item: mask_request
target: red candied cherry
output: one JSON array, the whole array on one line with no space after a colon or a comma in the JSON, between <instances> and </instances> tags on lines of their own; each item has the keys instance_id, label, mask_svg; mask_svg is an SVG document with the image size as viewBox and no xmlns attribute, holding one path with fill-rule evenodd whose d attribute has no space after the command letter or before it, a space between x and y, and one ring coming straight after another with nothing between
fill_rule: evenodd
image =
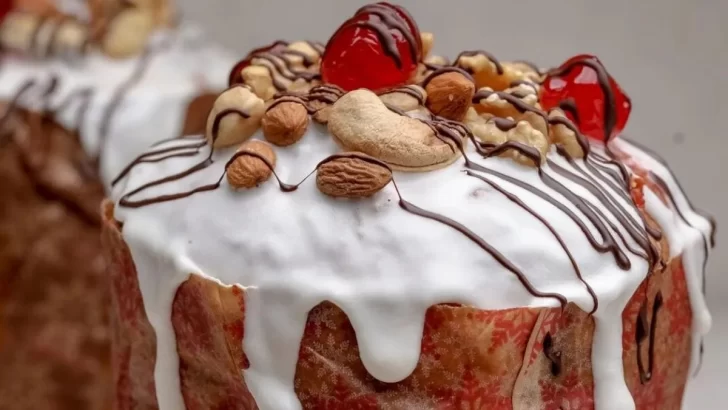
<instances>
[{"instance_id":1,"label":"red candied cherry","mask_svg":"<svg viewBox=\"0 0 728 410\"><path fill-rule=\"evenodd\" d=\"M401 18L405 20L410 30L414 37L417 44L418 56L417 55L419 61L421 59L422 43L419 28L413 17L404 7L385 2L380 2L364 6L355 13L355 16L359 15L370 10L375 10L384 7L388 8L396 12Z\"/></svg>"},{"instance_id":2,"label":"red candied cherry","mask_svg":"<svg viewBox=\"0 0 728 410\"><path fill-rule=\"evenodd\" d=\"M377 90L395 87L407 83L415 74L421 55L421 37L415 22L404 9L385 3L378 3L362 7L354 17L345 22L333 35L326 46L321 65L321 74L324 82L337 85L347 91L359 88Z\"/></svg>"},{"instance_id":3,"label":"red candied cherry","mask_svg":"<svg viewBox=\"0 0 728 410\"><path fill-rule=\"evenodd\" d=\"M564 109L567 115L579 128L582 133L592 138L603 141L607 141L619 134L625 127L631 111L631 101L616 82L608 73L597 57L590 55L578 55L568 60L558 68L550 71L544 80L541 88L540 99L542 107L547 110L558 107L563 103L568 102L572 109Z\"/></svg>"},{"instance_id":4,"label":"red candied cherry","mask_svg":"<svg viewBox=\"0 0 728 410\"><path fill-rule=\"evenodd\" d=\"M245 58L236 63L229 75L229 86L242 83L241 72L244 68L250 65L253 57L259 54L281 47L285 47L289 44L283 40L279 40L269 45L257 48L252 50L247 54Z\"/></svg>"}]
</instances>

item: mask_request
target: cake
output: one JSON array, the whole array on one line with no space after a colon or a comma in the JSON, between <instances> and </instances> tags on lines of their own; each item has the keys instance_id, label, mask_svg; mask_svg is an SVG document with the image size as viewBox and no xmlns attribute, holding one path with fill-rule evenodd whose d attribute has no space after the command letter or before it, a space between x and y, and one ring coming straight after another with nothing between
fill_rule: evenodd
<instances>
[{"instance_id":1,"label":"cake","mask_svg":"<svg viewBox=\"0 0 728 410\"><path fill-rule=\"evenodd\" d=\"M124 8L105 18L98 17L106 29L94 37L90 27L103 25L58 11L37 13L20 8L7 14L0 27L0 42L5 50L0 75L0 99L37 111L52 110L54 120L67 129L77 131L88 155L98 158L102 180L108 185L112 176L150 144L160 140L203 131L214 97L225 87L229 66L235 61L227 51L207 40L200 29L188 22L167 19L149 26L148 32L139 30L136 24L127 24L127 13L133 17L146 16L149 20L171 6L168 1L139 2L137 6L125 7L126 2L103 0L104 5ZM107 44L114 37L129 38L135 33L146 34L122 55ZM85 30L83 35L63 43L67 25ZM73 2L77 8L87 3ZM209 63L221 69L209 69ZM94 1L85 7L93 9ZM59 2L58 7L70 3Z\"/></svg>"},{"instance_id":2,"label":"cake","mask_svg":"<svg viewBox=\"0 0 728 410\"><path fill-rule=\"evenodd\" d=\"M154 16L155 23L139 42L125 54L100 40L118 37L131 30L103 13L88 14L103 2L23 1L3 4L15 8L2 11L0 30L0 242L0 409L108 409L111 405L111 377L109 321L107 268L100 241L102 221L99 209L111 176L154 142L204 130L206 119L217 94L226 87L228 68L234 61L226 51L207 41L199 30L188 23L162 19L168 2L148 2L156 7L150 10L141 1L118 16ZM92 27L104 27L105 36L90 37ZM208 69L201 60L225 67L217 71ZM104 7L122 6L122 2L103 1Z\"/></svg>"},{"instance_id":3,"label":"cake","mask_svg":"<svg viewBox=\"0 0 728 410\"><path fill-rule=\"evenodd\" d=\"M156 144L120 171L104 210L104 245L111 265L115 409L304 409L680 409L688 377L700 367L702 339L712 324L704 298L706 260L714 244L714 220L692 206L670 169L658 155L622 135L633 104L597 57L582 54L549 71L527 62L501 62L485 51L464 51L451 62L430 54L434 35L420 31L412 17L400 6L380 2L362 7L332 35L325 47L309 41L279 42L254 50L232 68L229 87L215 101L204 133Z\"/></svg>"}]
</instances>

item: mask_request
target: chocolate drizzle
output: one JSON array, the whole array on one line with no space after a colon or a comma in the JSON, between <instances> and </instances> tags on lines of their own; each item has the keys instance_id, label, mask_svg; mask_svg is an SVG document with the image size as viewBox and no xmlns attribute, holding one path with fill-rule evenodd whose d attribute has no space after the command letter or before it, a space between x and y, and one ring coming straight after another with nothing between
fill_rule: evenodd
<instances>
[{"instance_id":1,"label":"chocolate drizzle","mask_svg":"<svg viewBox=\"0 0 728 410\"><path fill-rule=\"evenodd\" d=\"M508 118L496 117L495 117L491 119L498 129L504 132L507 132L513 129L517 126L517 122Z\"/></svg>"},{"instance_id":2,"label":"chocolate drizzle","mask_svg":"<svg viewBox=\"0 0 728 410\"><path fill-rule=\"evenodd\" d=\"M38 19L31 33L28 43L28 49L22 51L29 52L39 58L46 58L55 55L59 50L55 50L59 32L68 24L82 24L76 19L67 15L56 16L46 15ZM85 54L88 49L88 39L86 37L75 52L79 55ZM42 34L47 35L42 38ZM60 50L66 52L70 50Z\"/></svg>"},{"instance_id":3,"label":"chocolate drizzle","mask_svg":"<svg viewBox=\"0 0 728 410\"><path fill-rule=\"evenodd\" d=\"M479 55L485 56L495 67L497 74L501 75L505 73L502 65L499 60L490 53L486 51L482 50L472 50L470 51L463 51L457 56L453 65L458 66L462 57L471 57Z\"/></svg>"},{"instance_id":4,"label":"chocolate drizzle","mask_svg":"<svg viewBox=\"0 0 728 410\"><path fill-rule=\"evenodd\" d=\"M382 4L370 4L359 9L354 17L343 24L332 36L329 42L338 37L340 32L353 26L366 28L372 30L379 40L383 50L384 54L392 59L399 70L403 67L402 59L397 45L397 41L391 31L398 31L408 44L410 55L410 61L415 62L419 61L418 49L421 39L415 38L409 26L409 23L390 6ZM368 14L370 18L366 20L359 20L362 13ZM325 49L329 49L328 43Z\"/></svg>"},{"instance_id":5,"label":"chocolate drizzle","mask_svg":"<svg viewBox=\"0 0 728 410\"><path fill-rule=\"evenodd\" d=\"M576 59L565 65L559 68L552 70L548 73L550 76L559 77L568 75L574 69L580 66L585 66L591 68L596 74L598 83L602 91L604 97L603 108L604 121L603 126L604 136L603 140L607 142L611 139L613 132L617 122L617 114L616 97L610 83L609 74L601 63L594 58L590 59ZM574 117L578 124L578 117Z\"/></svg>"},{"instance_id":6,"label":"chocolate drizzle","mask_svg":"<svg viewBox=\"0 0 728 410\"><path fill-rule=\"evenodd\" d=\"M519 64L522 64L529 67L530 68L535 72L540 75L542 72L539 66L536 64L530 61L526 60L517 60L512 62Z\"/></svg>"},{"instance_id":7,"label":"chocolate drizzle","mask_svg":"<svg viewBox=\"0 0 728 410\"><path fill-rule=\"evenodd\" d=\"M644 384L651 380L654 362L654 347L656 334L658 315L660 309L663 303L662 294L658 291L654 298L651 321L648 320L647 314L647 302L643 303L637 317L636 330L637 362L641 383ZM641 351L642 343L648 338L648 358L647 369L645 367Z\"/></svg>"},{"instance_id":8,"label":"chocolate drizzle","mask_svg":"<svg viewBox=\"0 0 728 410\"><path fill-rule=\"evenodd\" d=\"M417 100L418 104L423 105L425 102L425 97L421 91L415 86L410 85L406 85L398 88L388 90L379 94L380 96L395 93L401 93L409 95Z\"/></svg>"},{"instance_id":9,"label":"chocolate drizzle","mask_svg":"<svg viewBox=\"0 0 728 410\"><path fill-rule=\"evenodd\" d=\"M495 94L501 99L506 101L509 103L521 113L530 112L537 114L548 121L546 113L530 105L515 95L502 91L498 92L487 89L481 89L475 93L472 99L472 104L477 104Z\"/></svg>"},{"instance_id":10,"label":"chocolate drizzle","mask_svg":"<svg viewBox=\"0 0 728 410\"><path fill-rule=\"evenodd\" d=\"M571 115L571 118L576 125L580 125L580 119L577 106L575 100L572 98L568 98L561 101L557 106L566 113Z\"/></svg>"},{"instance_id":11,"label":"chocolate drizzle","mask_svg":"<svg viewBox=\"0 0 728 410\"><path fill-rule=\"evenodd\" d=\"M421 86L425 89L429 83L436 77L443 74L452 72L459 73L466 77L466 78L474 82L472 75L465 70L461 68L454 66L445 66L436 69L431 73L422 81Z\"/></svg>"},{"instance_id":12,"label":"chocolate drizzle","mask_svg":"<svg viewBox=\"0 0 728 410\"><path fill-rule=\"evenodd\" d=\"M320 74L314 71L307 70L316 63L316 58L302 52L288 48L289 43L279 40L270 45L252 50L245 58L236 64L231 72L229 79L229 84L231 85L244 83L241 72L255 60L260 60L255 64L261 67L265 67L269 73L274 87L279 91L287 91L289 84L285 81L292 82L301 79L310 82L321 78ZM317 53L321 53L319 43L307 42ZM297 64L292 57L300 57L302 69Z\"/></svg>"}]
</instances>

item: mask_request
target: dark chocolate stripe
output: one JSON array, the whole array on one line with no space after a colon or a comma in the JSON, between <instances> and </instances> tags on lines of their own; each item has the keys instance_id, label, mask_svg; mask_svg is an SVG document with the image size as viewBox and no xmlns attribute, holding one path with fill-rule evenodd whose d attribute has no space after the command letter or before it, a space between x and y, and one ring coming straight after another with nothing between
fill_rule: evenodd
<instances>
[{"instance_id":1,"label":"dark chocolate stripe","mask_svg":"<svg viewBox=\"0 0 728 410\"><path fill-rule=\"evenodd\" d=\"M599 85L604 97L603 108L604 119L603 124L604 136L603 140L608 142L610 139L617 122L617 114L616 97L609 81L609 75L603 65L595 59L579 59L571 62L571 63L549 72L549 76L559 77L566 76L574 69L581 66L585 66L590 68L595 71Z\"/></svg>"},{"instance_id":2,"label":"dark chocolate stripe","mask_svg":"<svg viewBox=\"0 0 728 410\"><path fill-rule=\"evenodd\" d=\"M563 100L559 103L558 107L566 113L571 115L571 117L576 125L580 125L580 119L577 106L575 100L572 98L568 98Z\"/></svg>"},{"instance_id":3,"label":"dark chocolate stripe","mask_svg":"<svg viewBox=\"0 0 728 410\"><path fill-rule=\"evenodd\" d=\"M453 65L458 66L462 57L471 57L479 55L485 56L490 62L494 64L495 68L496 68L497 74L502 75L504 71L503 67L499 60L490 53L483 50L472 50L468 51L463 51L457 56Z\"/></svg>"},{"instance_id":4,"label":"dark chocolate stripe","mask_svg":"<svg viewBox=\"0 0 728 410\"><path fill-rule=\"evenodd\" d=\"M471 74L461 68L453 66L448 66L446 67L441 67L436 69L431 73L422 81L421 86L425 89L429 83L436 77L443 74L453 72L461 74L471 81L475 82Z\"/></svg>"},{"instance_id":5,"label":"dark chocolate stripe","mask_svg":"<svg viewBox=\"0 0 728 410\"><path fill-rule=\"evenodd\" d=\"M592 287L585 281L576 261L562 237L558 234L556 230L545 218L515 195L509 192L493 181L481 175L475 173L466 169L466 174L482 180L502 194L512 202L516 204L536 218L549 230L565 252L571 263L579 279L585 286L593 301L593 307L589 314L593 314L598 309L598 298Z\"/></svg>"},{"instance_id":6,"label":"dark chocolate stripe","mask_svg":"<svg viewBox=\"0 0 728 410\"><path fill-rule=\"evenodd\" d=\"M651 267L655 265L659 257L658 252L651 243L645 230L641 228L637 222L622 208L607 196L599 185L593 180L586 179L587 174L582 174L586 177L579 176L551 161L548 161L549 166L557 174L584 188L589 192L618 220L620 225L624 227L633 240L649 255ZM606 216L598 212L603 220L606 220Z\"/></svg>"},{"instance_id":7,"label":"dark chocolate stripe","mask_svg":"<svg viewBox=\"0 0 728 410\"><path fill-rule=\"evenodd\" d=\"M130 172L135 167L140 163L151 162L160 162L159 159L155 160L150 160L151 157L163 154L176 154L181 157L194 155L199 153L200 149L207 145L207 141L203 139L203 141L190 144L171 147L157 150L149 151L139 156L125 167L114 179L111 185L114 186ZM187 153L186 152L195 152L190 155L184 155L179 152ZM163 159L171 158L173 156L164 156Z\"/></svg>"},{"instance_id":8,"label":"dark chocolate stripe","mask_svg":"<svg viewBox=\"0 0 728 410\"><path fill-rule=\"evenodd\" d=\"M379 94L380 96L385 95L396 93L401 93L406 94L416 99L420 105L424 104L425 100L424 96L420 90L416 87L409 85L404 86L397 88L388 90Z\"/></svg>"}]
</instances>

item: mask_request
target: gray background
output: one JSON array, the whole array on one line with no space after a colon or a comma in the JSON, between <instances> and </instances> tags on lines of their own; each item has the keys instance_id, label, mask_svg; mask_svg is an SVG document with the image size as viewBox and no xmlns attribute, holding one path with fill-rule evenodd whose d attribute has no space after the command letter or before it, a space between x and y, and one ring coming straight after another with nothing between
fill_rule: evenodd
<instances>
[{"instance_id":1,"label":"gray background","mask_svg":"<svg viewBox=\"0 0 728 410\"><path fill-rule=\"evenodd\" d=\"M632 115L625 133L655 149L669 161L696 205L714 213L720 226L728 226L728 201L725 156L728 145L725 129L728 116L728 0L499 0L399 0L415 17L421 30L435 33L434 52L451 58L464 49L486 49L501 59L527 59L544 66L555 66L572 55L586 53L598 55L633 101ZM204 0L178 0L186 19L201 22L211 37L243 55L250 49L280 39L292 40L309 39L325 42L334 30L361 5L369 1L339 0L278 1ZM706 359L702 371L689 388L687 409L728 409L725 371L728 361L724 346L728 337L728 276L724 275L728 264L723 237L719 231L718 244L709 266L708 302L713 314L714 328L706 343Z\"/></svg>"}]
</instances>

